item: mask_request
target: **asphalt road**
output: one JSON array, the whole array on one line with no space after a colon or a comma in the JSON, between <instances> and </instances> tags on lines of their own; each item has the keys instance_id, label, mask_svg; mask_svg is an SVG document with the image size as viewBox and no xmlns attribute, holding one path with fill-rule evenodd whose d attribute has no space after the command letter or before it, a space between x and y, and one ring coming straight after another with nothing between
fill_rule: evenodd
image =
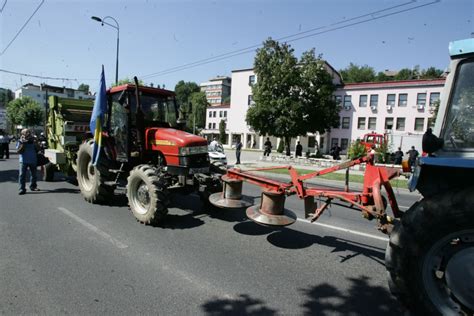
<instances>
[{"instance_id":1,"label":"asphalt road","mask_svg":"<svg viewBox=\"0 0 474 316\"><path fill-rule=\"evenodd\" d=\"M203 209L197 195L175 196L166 221L158 227L145 226L136 222L128 209L126 199L118 193L109 205L93 205L85 202L76 186L57 175L55 182L39 182L40 192L28 192L22 196L17 195L17 157L14 153L9 160L0 160L0 314L86 314L244 315L398 315L402 312L398 303L389 295L383 262L386 237L375 229L376 223L361 218L359 213L334 206L322 216L317 224L310 224L303 219L303 202L293 197L288 198L286 208L293 210L300 218L294 225L280 229L270 229L256 224L246 219L245 210L232 211ZM417 199L416 195L402 193L398 195L401 205L407 206ZM247 184L244 189L245 194L258 200L260 189Z\"/></svg>"}]
</instances>

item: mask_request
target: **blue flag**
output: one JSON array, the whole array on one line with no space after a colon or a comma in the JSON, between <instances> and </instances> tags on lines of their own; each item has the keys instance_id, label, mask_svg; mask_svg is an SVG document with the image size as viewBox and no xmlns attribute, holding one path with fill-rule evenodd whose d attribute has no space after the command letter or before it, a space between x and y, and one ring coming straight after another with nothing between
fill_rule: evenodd
<instances>
[{"instance_id":1,"label":"blue flag","mask_svg":"<svg viewBox=\"0 0 474 316\"><path fill-rule=\"evenodd\" d=\"M106 88L104 72L104 68L102 65L102 70L98 92L96 94L93 110L91 117L90 124L90 130L94 138L94 142L92 160L94 167L97 163L99 158L102 145L102 128L104 124L104 115L107 111L107 105Z\"/></svg>"}]
</instances>

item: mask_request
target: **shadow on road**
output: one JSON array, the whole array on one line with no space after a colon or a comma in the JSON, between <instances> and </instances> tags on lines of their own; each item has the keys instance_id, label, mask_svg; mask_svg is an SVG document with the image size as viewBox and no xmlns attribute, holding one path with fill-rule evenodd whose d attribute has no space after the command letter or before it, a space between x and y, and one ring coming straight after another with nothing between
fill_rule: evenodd
<instances>
[{"instance_id":1,"label":"shadow on road","mask_svg":"<svg viewBox=\"0 0 474 316\"><path fill-rule=\"evenodd\" d=\"M195 217L194 214L190 214L180 215L168 214L163 222L157 225L153 225L153 227L156 227L168 229L189 229L197 227L203 225L204 221L200 219Z\"/></svg>"},{"instance_id":2,"label":"shadow on road","mask_svg":"<svg viewBox=\"0 0 474 316\"><path fill-rule=\"evenodd\" d=\"M14 169L12 170L4 170L0 171L0 183L5 182L10 182L14 183L18 182L18 177L19 171L18 169Z\"/></svg>"},{"instance_id":3,"label":"shadow on road","mask_svg":"<svg viewBox=\"0 0 474 316\"><path fill-rule=\"evenodd\" d=\"M265 306L263 301L256 299L252 298L246 294L240 294L237 299L221 299L217 298L207 302L201 306L203 310L206 315L272 315L276 315L277 311L269 308Z\"/></svg>"},{"instance_id":4,"label":"shadow on road","mask_svg":"<svg viewBox=\"0 0 474 316\"><path fill-rule=\"evenodd\" d=\"M383 286L369 284L370 278L365 276L357 278L348 278L351 284L347 292L342 292L331 284L323 283L307 289L300 289L300 292L306 296L307 300L303 305L304 311L304 315L403 315L404 312L399 304Z\"/></svg>"}]
</instances>

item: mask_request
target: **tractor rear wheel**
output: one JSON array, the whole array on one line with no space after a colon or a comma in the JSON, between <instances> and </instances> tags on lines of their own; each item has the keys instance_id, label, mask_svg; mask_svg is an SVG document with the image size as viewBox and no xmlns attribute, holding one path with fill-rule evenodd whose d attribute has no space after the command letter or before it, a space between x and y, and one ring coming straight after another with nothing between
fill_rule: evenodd
<instances>
[{"instance_id":1,"label":"tractor rear wheel","mask_svg":"<svg viewBox=\"0 0 474 316\"><path fill-rule=\"evenodd\" d=\"M386 266L388 273L390 290L410 309L421 315L473 315L474 309L474 187L448 193L438 197L425 199L415 204L405 213L400 222L396 224L391 234L386 253Z\"/></svg>"},{"instance_id":2,"label":"tractor rear wheel","mask_svg":"<svg viewBox=\"0 0 474 316\"><path fill-rule=\"evenodd\" d=\"M47 163L44 167L44 171L43 180L47 182L52 182L54 179L54 174L56 170L56 166L52 163Z\"/></svg>"},{"instance_id":3,"label":"tractor rear wheel","mask_svg":"<svg viewBox=\"0 0 474 316\"><path fill-rule=\"evenodd\" d=\"M133 214L138 221L144 224L155 225L162 221L168 212L167 206L169 205L170 198L170 194L166 187L165 183L160 177L157 169L149 165L138 165L131 171L127 180L127 195L130 207Z\"/></svg>"},{"instance_id":4,"label":"tractor rear wheel","mask_svg":"<svg viewBox=\"0 0 474 316\"><path fill-rule=\"evenodd\" d=\"M77 179L80 190L85 200L91 203L98 203L105 202L113 195L114 187L104 183L110 178L109 169L109 161L104 157L95 167L92 162L93 144L93 140L90 140L80 145L77 155Z\"/></svg>"}]
</instances>

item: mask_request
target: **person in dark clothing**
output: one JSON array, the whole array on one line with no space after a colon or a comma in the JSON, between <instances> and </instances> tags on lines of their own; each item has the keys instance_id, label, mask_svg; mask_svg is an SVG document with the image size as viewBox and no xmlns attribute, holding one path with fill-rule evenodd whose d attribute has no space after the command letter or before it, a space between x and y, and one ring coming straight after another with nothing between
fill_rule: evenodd
<instances>
[{"instance_id":1,"label":"person in dark clothing","mask_svg":"<svg viewBox=\"0 0 474 316\"><path fill-rule=\"evenodd\" d=\"M401 163L402 165L403 155L404 155L403 150L402 152L400 146L396 152L395 151L394 160L394 164L400 165Z\"/></svg>"},{"instance_id":2,"label":"person in dark clothing","mask_svg":"<svg viewBox=\"0 0 474 316\"><path fill-rule=\"evenodd\" d=\"M416 160L419 155L419 153L415 148L413 145L410 150L406 153L409 155L408 159L408 163L411 171L413 172L415 166Z\"/></svg>"},{"instance_id":3,"label":"person in dark clothing","mask_svg":"<svg viewBox=\"0 0 474 316\"><path fill-rule=\"evenodd\" d=\"M39 147L32 134L30 130L24 128L21 132L21 136L16 146L19 157L20 168L19 171L19 194L22 195L26 193L26 174L28 168L30 172L30 191L40 191L37 187L37 152L39 151Z\"/></svg>"},{"instance_id":4,"label":"person in dark clothing","mask_svg":"<svg viewBox=\"0 0 474 316\"><path fill-rule=\"evenodd\" d=\"M265 143L264 144L264 156L269 156L271 152L272 146L272 145L268 137L267 138L267 139Z\"/></svg>"},{"instance_id":5,"label":"person in dark clothing","mask_svg":"<svg viewBox=\"0 0 474 316\"><path fill-rule=\"evenodd\" d=\"M240 139L238 139L238 140L235 147L236 149L236 165L239 164L240 164L240 158L241 154L242 144Z\"/></svg>"},{"instance_id":6,"label":"person in dark clothing","mask_svg":"<svg viewBox=\"0 0 474 316\"><path fill-rule=\"evenodd\" d=\"M300 145L300 141L298 141L296 147L295 153L295 157L301 157L302 155L302 148L303 150L301 143Z\"/></svg>"},{"instance_id":7,"label":"person in dark clothing","mask_svg":"<svg viewBox=\"0 0 474 316\"><path fill-rule=\"evenodd\" d=\"M0 159L3 159L4 155L6 159L9 159L9 146L10 138L2 131L0 131Z\"/></svg>"},{"instance_id":8,"label":"person in dark clothing","mask_svg":"<svg viewBox=\"0 0 474 316\"><path fill-rule=\"evenodd\" d=\"M340 147L336 144L331 148L330 153L332 156L334 160L338 160L340 159L340 155L341 147Z\"/></svg>"}]
</instances>

